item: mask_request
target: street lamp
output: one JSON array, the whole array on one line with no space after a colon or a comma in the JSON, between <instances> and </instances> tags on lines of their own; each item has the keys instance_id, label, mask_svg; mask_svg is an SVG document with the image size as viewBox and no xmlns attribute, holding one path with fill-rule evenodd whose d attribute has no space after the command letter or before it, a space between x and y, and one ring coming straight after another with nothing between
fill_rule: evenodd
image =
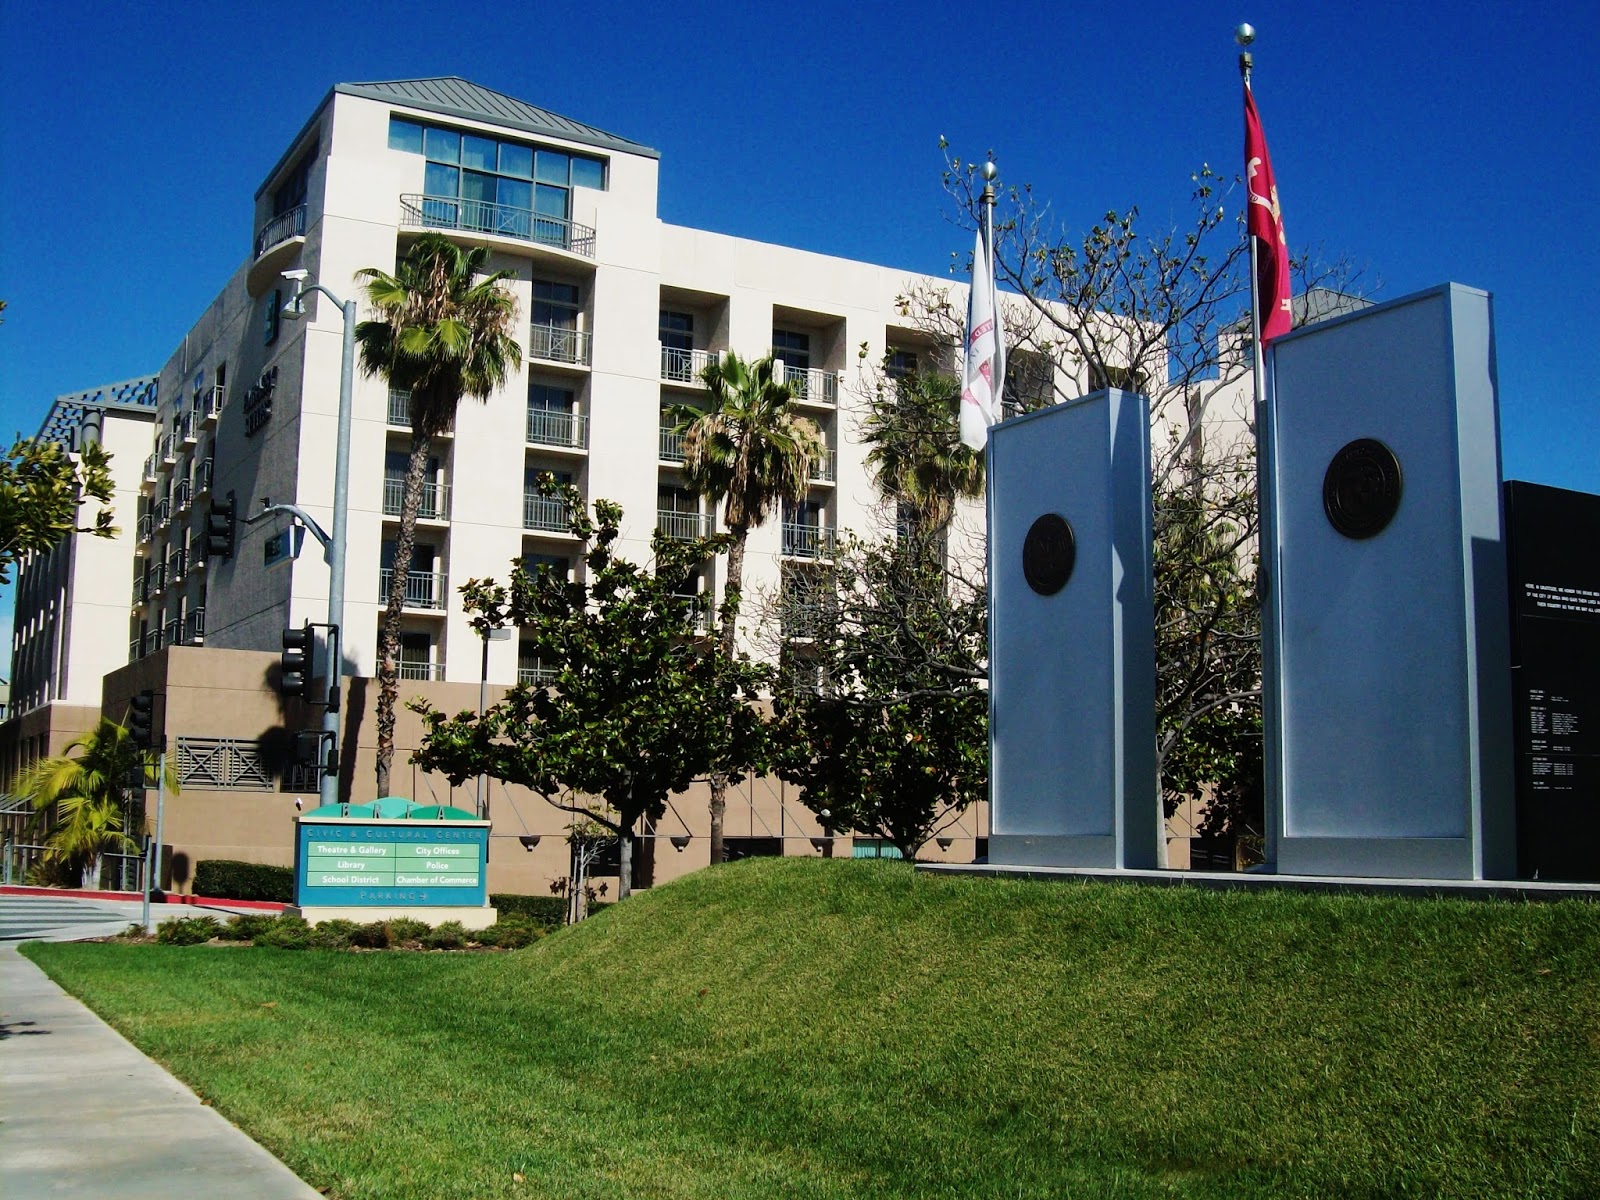
<instances>
[{"instance_id":1,"label":"street lamp","mask_svg":"<svg viewBox=\"0 0 1600 1200\"><path fill-rule=\"evenodd\" d=\"M326 548L330 569L327 622L341 632L336 640L337 654L329 658L330 702L324 712L323 731L331 740L334 754L339 753L341 742L343 659L344 601L348 511L348 485L357 308L355 300L344 301L318 283L308 282L309 270L297 268L281 272L283 277L294 285L294 291L280 315L293 321L305 315L303 300L306 291L320 292L340 308L343 319L343 336L331 539ZM324 762L320 786L320 801L323 806L339 803L338 771L329 772Z\"/></svg>"},{"instance_id":2,"label":"street lamp","mask_svg":"<svg viewBox=\"0 0 1600 1200\"><path fill-rule=\"evenodd\" d=\"M508 640L514 636L515 630L509 627L484 628L480 630L482 641L482 665L477 715L481 722L486 708L487 679L489 654L489 641L494 640L499 641ZM480 773L477 778L475 813L479 819L486 819L487 815L485 807L485 775Z\"/></svg>"}]
</instances>

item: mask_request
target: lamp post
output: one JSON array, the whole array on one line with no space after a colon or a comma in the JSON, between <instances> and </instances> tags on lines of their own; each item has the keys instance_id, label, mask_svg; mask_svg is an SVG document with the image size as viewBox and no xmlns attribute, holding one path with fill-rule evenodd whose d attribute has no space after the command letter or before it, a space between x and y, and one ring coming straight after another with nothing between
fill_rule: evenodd
<instances>
[{"instance_id":1,"label":"lamp post","mask_svg":"<svg viewBox=\"0 0 1600 1200\"><path fill-rule=\"evenodd\" d=\"M477 714L480 722L486 709L489 644L491 640L509 640L516 632L511 628L502 626L494 628L484 628L480 630L482 641L482 664ZM481 773L477 776L475 812L478 819L487 819L485 792L485 775Z\"/></svg>"},{"instance_id":2,"label":"lamp post","mask_svg":"<svg viewBox=\"0 0 1600 1200\"><path fill-rule=\"evenodd\" d=\"M283 277L293 283L295 291L280 315L293 320L304 316L303 298L306 291L320 292L340 308L343 319L343 334L331 540L326 552L330 568L327 623L340 633L331 639L328 672L331 699L324 712L323 731L336 757L341 747L344 605L348 512L348 485L357 308L355 300L343 301L317 282L308 283L309 272L302 267L282 272ZM339 802L339 772L327 770L324 762L320 785L320 803L325 806Z\"/></svg>"}]
</instances>

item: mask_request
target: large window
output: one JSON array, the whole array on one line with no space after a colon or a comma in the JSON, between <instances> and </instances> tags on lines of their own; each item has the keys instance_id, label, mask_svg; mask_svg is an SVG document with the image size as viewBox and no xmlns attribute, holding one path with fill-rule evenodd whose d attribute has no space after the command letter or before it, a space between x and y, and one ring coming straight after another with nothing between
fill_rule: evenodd
<instances>
[{"instance_id":1,"label":"large window","mask_svg":"<svg viewBox=\"0 0 1600 1200\"><path fill-rule=\"evenodd\" d=\"M774 358L783 360L787 369L793 371L808 370L811 365L811 351L810 336L804 333L774 328L773 335L772 353Z\"/></svg>"},{"instance_id":2,"label":"large window","mask_svg":"<svg viewBox=\"0 0 1600 1200\"><path fill-rule=\"evenodd\" d=\"M502 233L544 242L555 233L540 222L565 222L571 217L571 190L576 187L605 189L605 162L601 159L559 150L541 148L391 117L389 148L423 155L426 161L424 181L424 216L430 223Z\"/></svg>"}]
</instances>

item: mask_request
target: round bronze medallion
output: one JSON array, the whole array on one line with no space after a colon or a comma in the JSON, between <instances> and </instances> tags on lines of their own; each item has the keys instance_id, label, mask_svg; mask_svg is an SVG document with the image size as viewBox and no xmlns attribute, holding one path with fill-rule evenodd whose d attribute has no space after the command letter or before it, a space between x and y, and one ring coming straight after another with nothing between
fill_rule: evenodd
<instances>
[{"instance_id":1,"label":"round bronze medallion","mask_svg":"<svg viewBox=\"0 0 1600 1200\"><path fill-rule=\"evenodd\" d=\"M1072 574L1075 562L1075 540L1071 526L1062 516L1051 513L1039 517L1031 526L1025 538L1022 555L1023 572L1026 582L1036 593L1047 596L1055 594L1063 588Z\"/></svg>"},{"instance_id":2,"label":"round bronze medallion","mask_svg":"<svg viewBox=\"0 0 1600 1200\"><path fill-rule=\"evenodd\" d=\"M1383 530L1397 513L1403 493L1403 477L1398 459L1385 444L1375 439L1363 438L1349 442L1334 455L1326 470L1323 483L1323 506L1330 524L1340 535L1357 540L1371 538Z\"/></svg>"}]
</instances>

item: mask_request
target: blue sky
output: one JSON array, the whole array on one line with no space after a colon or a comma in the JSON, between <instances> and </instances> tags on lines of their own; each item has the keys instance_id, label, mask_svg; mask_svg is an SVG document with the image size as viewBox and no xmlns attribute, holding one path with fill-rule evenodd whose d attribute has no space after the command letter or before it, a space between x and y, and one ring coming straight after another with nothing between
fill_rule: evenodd
<instances>
[{"instance_id":1,"label":"blue sky","mask_svg":"<svg viewBox=\"0 0 1600 1200\"><path fill-rule=\"evenodd\" d=\"M1237 171L1242 128L1232 28L1242 19L1258 26L1256 89L1275 162L1290 239L1352 256L1388 298L1450 279L1495 293L1505 475L1600 491L1600 154L1600 21L1595 4L1148 4L1083 6L1018 2L988 10L1002 23L979 25L974 6L831 4L577 5L303 4L9 2L0 8L0 297L10 302L0 334L0 431L34 433L53 395L157 369L249 249L253 191L332 83L455 73L661 149L661 214L666 220L934 273L971 245L949 222L939 182L941 134L967 159L993 150L1008 182L1031 182L1064 222L1081 229L1109 209L1138 204L1149 221L1183 220L1190 171L1203 162Z\"/></svg>"}]
</instances>

